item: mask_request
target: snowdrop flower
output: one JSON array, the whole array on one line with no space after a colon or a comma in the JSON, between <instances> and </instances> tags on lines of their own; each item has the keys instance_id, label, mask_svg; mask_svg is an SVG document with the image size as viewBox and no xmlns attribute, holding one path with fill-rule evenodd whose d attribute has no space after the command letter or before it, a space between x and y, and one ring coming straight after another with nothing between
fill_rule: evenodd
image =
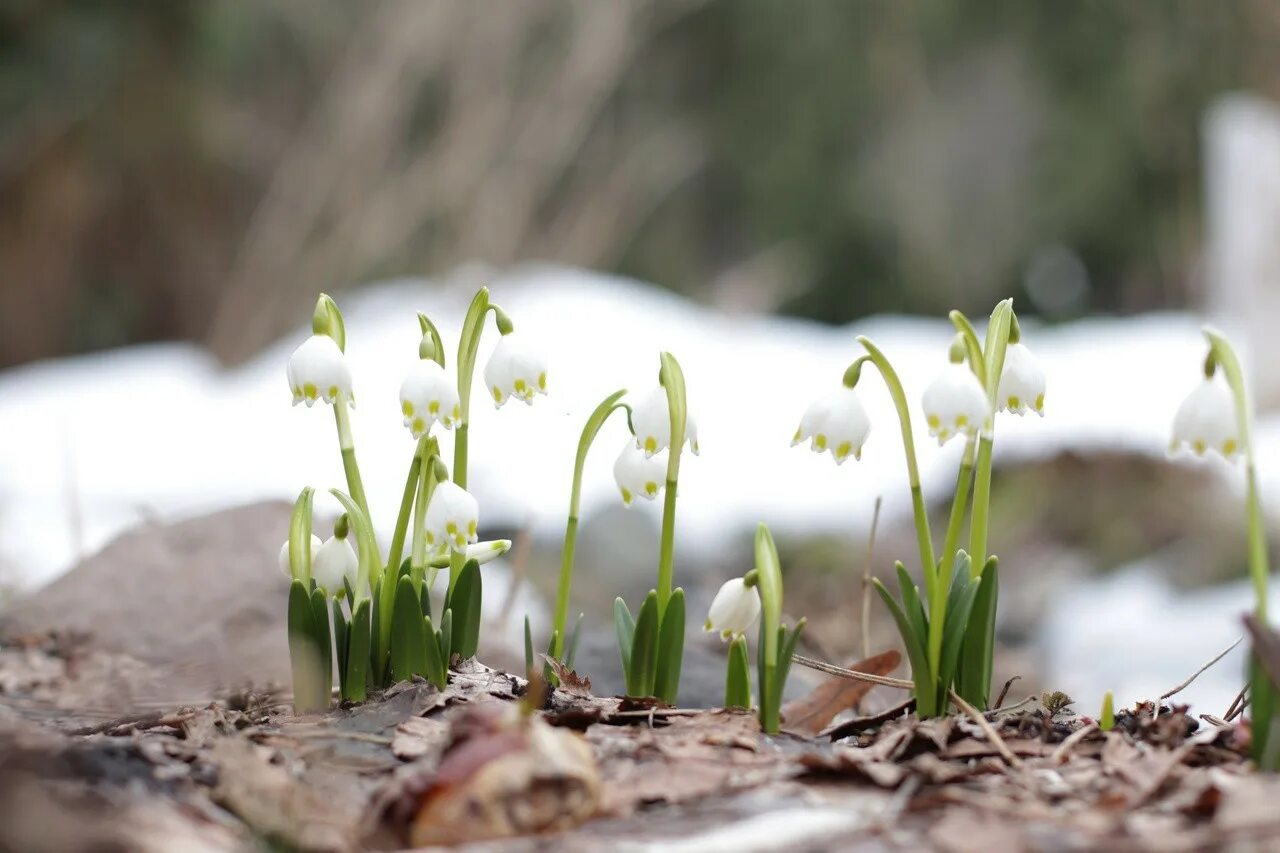
<instances>
[{"instance_id":1,"label":"snowdrop flower","mask_svg":"<svg viewBox=\"0 0 1280 853\"><path fill-rule=\"evenodd\" d=\"M633 410L632 423L635 430L636 447L644 452L647 458L669 447L670 442L670 417L668 401L665 388L658 386ZM693 414L686 413L685 438L691 451L697 456L700 452L697 435L697 425Z\"/></svg>"},{"instance_id":2,"label":"snowdrop flower","mask_svg":"<svg viewBox=\"0 0 1280 853\"><path fill-rule=\"evenodd\" d=\"M278 561L280 569L285 577L291 579L293 577L290 563L289 550L289 541L286 539L279 552ZM315 556L322 544L320 538L312 533L311 540L311 552L313 564L314 564Z\"/></svg>"},{"instance_id":3,"label":"snowdrop flower","mask_svg":"<svg viewBox=\"0 0 1280 853\"><path fill-rule=\"evenodd\" d=\"M447 546L454 551L465 553L467 544L478 542L478 503L470 493L450 481L443 481L435 487L425 516L426 541L429 546Z\"/></svg>"},{"instance_id":4,"label":"snowdrop flower","mask_svg":"<svg viewBox=\"0 0 1280 853\"><path fill-rule=\"evenodd\" d=\"M1026 346L1020 343L1010 343L1007 348L997 394L1000 410L1021 415L1029 408L1043 417L1043 410L1046 379L1042 365Z\"/></svg>"},{"instance_id":5,"label":"snowdrop flower","mask_svg":"<svg viewBox=\"0 0 1280 853\"><path fill-rule=\"evenodd\" d=\"M990 414L989 402L985 391L965 362L952 362L925 390L922 400L930 435L936 437L940 446L957 434L975 435L984 425Z\"/></svg>"},{"instance_id":6,"label":"snowdrop flower","mask_svg":"<svg viewBox=\"0 0 1280 853\"><path fill-rule=\"evenodd\" d=\"M852 455L855 459L860 459L863 446L869 434L871 426L870 420L855 389L842 385L840 390L811 404L802 417L792 441L792 447L810 439L813 452L820 453L829 450L839 465Z\"/></svg>"},{"instance_id":7,"label":"snowdrop flower","mask_svg":"<svg viewBox=\"0 0 1280 853\"><path fill-rule=\"evenodd\" d=\"M444 369L436 361L429 359L418 359L410 368L400 387L400 400L405 426L410 429L414 439L418 439L428 432L437 420L450 430L462 417L458 391Z\"/></svg>"},{"instance_id":8,"label":"snowdrop flower","mask_svg":"<svg viewBox=\"0 0 1280 853\"><path fill-rule=\"evenodd\" d=\"M336 536L331 536L313 552L312 576L318 586L332 596L344 591L344 577L354 590L357 584L359 564L356 553L350 542L349 537L340 538Z\"/></svg>"},{"instance_id":9,"label":"snowdrop flower","mask_svg":"<svg viewBox=\"0 0 1280 853\"><path fill-rule=\"evenodd\" d=\"M1185 445L1200 456L1212 448L1224 457L1231 460L1240 449L1238 425L1234 409L1233 397L1225 385L1206 377L1184 400L1175 413L1170 451Z\"/></svg>"},{"instance_id":10,"label":"snowdrop flower","mask_svg":"<svg viewBox=\"0 0 1280 853\"><path fill-rule=\"evenodd\" d=\"M705 632L718 631L723 640L728 640L737 635L745 634L759 618L761 611L761 600L756 586L747 587L742 577L729 580L723 584L712 601L704 627Z\"/></svg>"},{"instance_id":11,"label":"snowdrop flower","mask_svg":"<svg viewBox=\"0 0 1280 853\"><path fill-rule=\"evenodd\" d=\"M614 476L622 496L624 504L629 507L637 496L650 500L655 499L662 490L666 472L666 461L662 456L647 456L629 440L624 445L614 464Z\"/></svg>"},{"instance_id":12,"label":"snowdrop flower","mask_svg":"<svg viewBox=\"0 0 1280 853\"><path fill-rule=\"evenodd\" d=\"M335 403L340 393L354 407L351 373L344 354L333 339L327 335L313 334L294 351L287 364L287 377L293 396L293 406L303 401L310 408L319 398L330 404Z\"/></svg>"},{"instance_id":13,"label":"snowdrop flower","mask_svg":"<svg viewBox=\"0 0 1280 853\"><path fill-rule=\"evenodd\" d=\"M508 399L513 397L531 405L536 393L547 394L547 368L543 356L530 347L523 338L514 332L501 336L484 371L484 379L497 407L503 406Z\"/></svg>"}]
</instances>

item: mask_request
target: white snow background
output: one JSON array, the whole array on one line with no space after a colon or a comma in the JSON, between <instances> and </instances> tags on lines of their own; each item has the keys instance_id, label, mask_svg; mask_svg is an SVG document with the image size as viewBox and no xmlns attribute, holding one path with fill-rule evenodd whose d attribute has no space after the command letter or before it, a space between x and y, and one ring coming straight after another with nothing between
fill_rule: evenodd
<instances>
[{"instance_id":1,"label":"white snow background","mask_svg":"<svg viewBox=\"0 0 1280 853\"><path fill-rule=\"evenodd\" d=\"M833 389L859 351L856 335L871 336L893 361L908 392L926 494L944 499L953 485L960 441L940 449L928 437L917 403L926 384L945 363L953 331L945 320L877 316L840 329L800 320L720 313L636 282L558 267L525 267L494 277L492 297L550 357L549 396L495 411L479 377L497 336L490 320L482 342L472 409L470 487L480 500L482 537L486 521L528 527L541 536L558 537L563 531L574 452L585 417L607 394L625 386L637 399L656 384L660 349L675 353L685 371L691 411L698 417L701 457L687 457L682 468L677 546L686 566L762 521L787 532L865 531L876 495L884 495L886 514L911 512L898 426L887 392L874 369L865 369L860 386L874 425L862 460L837 467L830 458L789 446L799 417L812 399ZM330 407L291 407L285 376L286 358L310 330L304 325L244 366L224 371L207 352L190 344L146 345L29 365L0 373L0 579L29 587L48 581L140 519L179 518L266 498L292 500L303 485L345 488ZM1044 362L1049 378L1045 418L1001 415L997 427L997 459L1037 457L1066 449L1117 448L1163 456L1173 411L1199 378L1204 349L1197 319L1177 313L1127 319L1095 319L1044 329L1025 323L1022 337ZM1159 564L1148 561L1103 580L1082 580L1061 590L1043 636L1048 682L1072 695L1089 712L1108 688L1124 703L1151 698L1185 677L1240 635L1238 615L1252 605L1247 583L1182 595L1161 578ZM434 318L451 356L471 291L422 281L395 281L341 296L358 406L353 415L358 457L381 536L389 536L414 444L398 412L398 386L418 344L417 310ZM584 477L583 515L618 499L610 469L627 430L617 415L594 445ZM1244 657L1239 649L1183 694L1202 710L1221 713L1239 686ZM1256 435L1263 492L1272 507L1280 500L1280 418L1263 418ZM1214 461L1222 475L1239 484L1241 472ZM453 435L440 434L448 459Z\"/></svg>"}]
</instances>

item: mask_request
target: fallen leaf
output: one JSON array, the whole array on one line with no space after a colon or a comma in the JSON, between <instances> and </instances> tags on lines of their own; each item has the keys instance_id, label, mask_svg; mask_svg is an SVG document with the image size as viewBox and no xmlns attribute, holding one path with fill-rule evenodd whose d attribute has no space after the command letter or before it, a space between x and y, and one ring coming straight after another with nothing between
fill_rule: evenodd
<instances>
[{"instance_id":1,"label":"fallen leaf","mask_svg":"<svg viewBox=\"0 0 1280 853\"><path fill-rule=\"evenodd\" d=\"M553 657L543 654L543 658L559 682L559 688L575 696L586 698L592 698L590 678L579 674Z\"/></svg>"},{"instance_id":2,"label":"fallen leaf","mask_svg":"<svg viewBox=\"0 0 1280 853\"><path fill-rule=\"evenodd\" d=\"M781 714L787 731L812 737L820 734L838 714L855 707L874 685L870 682L859 681L839 676L830 676L807 695L783 704ZM897 650L890 650L850 665L851 670L879 676L886 676L899 666L902 657Z\"/></svg>"}]
</instances>

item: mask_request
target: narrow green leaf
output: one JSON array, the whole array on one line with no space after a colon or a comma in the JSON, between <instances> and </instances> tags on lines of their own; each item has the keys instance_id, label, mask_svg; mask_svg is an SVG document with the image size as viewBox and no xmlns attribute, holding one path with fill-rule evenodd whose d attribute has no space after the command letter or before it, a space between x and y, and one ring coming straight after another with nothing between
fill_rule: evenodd
<instances>
[{"instance_id":1,"label":"narrow green leaf","mask_svg":"<svg viewBox=\"0 0 1280 853\"><path fill-rule=\"evenodd\" d=\"M654 686L654 694L663 701L672 705L676 704L681 673L685 633L686 611L684 594L682 588L675 588L662 615L659 633L658 655Z\"/></svg>"},{"instance_id":2,"label":"narrow green leaf","mask_svg":"<svg viewBox=\"0 0 1280 853\"><path fill-rule=\"evenodd\" d=\"M441 659L441 650L436 631L432 623L431 617L427 615L418 617L422 620L424 641L423 666L422 674L439 689L444 689L447 679L447 664Z\"/></svg>"},{"instance_id":3,"label":"narrow green leaf","mask_svg":"<svg viewBox=\"0 0 1280 853\"><path fill-rule=\"evenodd\" d=\"M958 668L958 681L956 689L964 699L981 710L986 710L988 705L994 646L995 621L998 598L998 561L993 557L987 561L980 575L982 579L965 630Z\"/></svg>"},{"instance_id":4,"label":"narrow green leaf","mask_svg":"<svg viewBox=\"0 0 1280 853\"><path fill-rule=\"evenodd\" d=\"M347 632L348 641L346 684L342 695L347 701L361 702L366 698L369 673L371 638L371 615L374 611L370 600L362 600L355 606Z\"/></svg>"},{"instance_id":5,"label":"narrow green leaf","mask_svg":"<svg viewBox=\"0 0 1280 853\"><path fill-rule=\"evenodd\" d=\"M635 697L653 696L657 665L659 633L660 628L656 591L651 591L643 603L636 618L635 632L632 638L631 649L631 664L628 682L628 695Z\"/></svg>"},{"instance_id":6,"label":"narrow green leaf","mask_svg":"<svg viewBox=\"0 0 1280 853\"><path fill-rule=\"evenodd\" d=\"M383 586L379 584L373 588L370 614L371 626L370 660L366 668L367 676L367 689L372 690L387 686L389 682L389 631L390 619L388 618L388 631L384 643L380 625L382 616L382 609L380 602ZM390 571L384 572L384 578L393 575ZM394 586L390 599L394 602Z\"/></svg>"},{"instance_id":7,"label":"narrow green leaf","mask_svg":"<svg viewBox=\"0 0 1280 853\"><path fill-rule=\"evenodd\" d=\"M325 592L313 588L311 595L311 603L313 615L313 623L314 639L320 664L320 677L321 683L318 689L323 691L326 707L332 690L333 674L333 648L329 617L329 607Z\"/></svg>"},{"instance_id":8,"label":"narrow green leaf","mask_svg":"<svg viewBox=\"0 0 1280 853\"><path fill-rule=\"evenodd\" d=\"M301 580L295 579L291 585L288 601L287 620L295 709L300 714L324 710L328 704L328 695L322 691L322 663L316 643L316 629L313 609L309 593Z\"/></svg>"},{"instance_id":9,"label":"narrow green leaf","mask_svg":"<svg viewBox=\"0 0 1280 853\"><path fill-rule=\"evenodd\" d=\"M781 646L780 656L777 666L777 679L775 687L775 701L780 709L796 646L799 638L806 624L806 620L802 617L798 622L795 629L786 636ZM785 627L782 633L786 634Z\"/></svg>"},{"instance_id":10,"label":"narrow green leaf","mask_svg":"<svg viewBox=\"0 0 1280 853\"><path fill-rule=\"evenodd\" d=\"M965 634L972 617L974 604L982 589L992 579L985 574L974 580L970 580L967 572L957 572L952 589L955 599L948 609L943 638L942 656L938 681L944 704L956 675L956 670L965 640Z\"/></svg>"},{"instance_id":11,"label":"narrow green leaf","mask_svg":"<svg viewBox=\"0 0 1280 853\"><path fill-rule=\"evenodd\" d=\"M291 518L289 534L289 560L292 578L301 580L304 586L304 591L308 590L311 578L311 556L312 510L314 499L314 488L304 487L296 500Z\"/></svg>"},{"instance_id":12,"label":"narrow green leaf","mask_svg":"<svg viewBox=\"0 0 1280 853\"><path fill-rule=\"evenodd\" d=\"M446 609L441 619L440 627L437 632L437 639L441 658L444 663L444 668L447 675L452 656L452 637L453 613L451 609Z\"/></svg>"},{"instance_id":13,"label":"narrow green leaf","mask_svg":"<svg viewBox=\"0 0 1280 853\"><path fill-rule=\"evenodd\" d=\"M895 562L895 568L899 582L903 612L910 622L913 630L923 646L927 651L928 645L928 639L929 618L925 612L918 588L901 562Z\"/></svg>"},{"instance_id":14,"label":"narrow green leaf","mask_svg":"<svg viewBox=\"0 0 1280 853\"><path fill-rule=\"evenodd\" d=\"M548 685L557 686L561 683L551 667L550 660L555 659L555 651L559 636L558 631L553 631L551 637L549 638L548 645L543 657L544 663L542 672L542 676Z\"/></svg>"},{"instance_id":15,"label":"narrow green leaf","mask_svg":"<svg viewBox=\"0 0 1280 853\"><path fill-rule=\"evenodd\" d=\"M580 633L584 618L584 614L580 612L576 620L568 642L564 663L569 669L573 668L576 652L580 638Z\"/></svg>"},{"instance_id":16,"label":"narrow green leaf","mask_svg":"<svg viewBox=\"0 0 1280 853\"><path fill-rule=\"evenodd\" d=\"M632 641L634 634L635 624L631 614L624 600L619 596L614 603L614 620L624 677L628 686L630 685L631 655Z\"/></svg>"},{"instance_id":17,"label":"narrow green leaf","mask_svg":"<svg viewBox=\"0 0 1280 853\"><path fill-rule=\"evenodd\" d=\"M531 677L533 670L533 645L530 621L527 613L524 619L524 650L526 677Z\"/></svg>"},{"instance_id":18,"label":"narrow green leaf","mask_svg":"<svg viewBox=\"0 0 1280 853\"><path fill-rule=\"evenodd\" d=\"M332 605L334 644L337 654L337 668L339 679L340 693L345 699L348 656L348 624L339 601L333 600Z\"/></svg>"},{"instance_id":19,"label":"narrow green leaf","mask_svg":"<svg viewBox=\"0 0 1280 853\"><path fill-rule=\"evenodd\" d=\"M416 674L425 674L426 638L424 631L423 617L420 611L417 591L408 577L401 577L396 588L391 635L391 668L394 681L404 681Z\"/></svg>"},{"instance_id":20,"label":"narrow green leaf","mask_svg":"<svg viewBox=\"0 0 1280 853\"><path fill-rule=\"evenodd\" d=\"M465 564L458 576L452 596L446 604L453 613L452 638L452 647L463 660L474 657L477 652L481 618L482 594L482 581L478 561L469 559Z\"/></svg>"},{"instance_id":21,"label":"narrow green leaf","mask_svg":"<svg viewBox=\"0 0 1280 853\"><path fill-rule=\"evenodd\" d=\"M889 610L898 628L912 668L912 677L916 686L918 711L922 717L937 716L937 693L935 680L930 672L922 637L917 635L901 606L878 579L873 579L873 585Z\"/></svg>"},{"instance_id":22,"label":"narrow green leaf","mask_svg":"<svg viewBox=\"0 0 1280 853\"><path fill-rule=\"evenodd\" d=\"M746 637L739 635L730 644L727 666L725 696L724 704L726 708L738 708L749 709L751 705L750 672Z\"/></svg>"}]
</instances>

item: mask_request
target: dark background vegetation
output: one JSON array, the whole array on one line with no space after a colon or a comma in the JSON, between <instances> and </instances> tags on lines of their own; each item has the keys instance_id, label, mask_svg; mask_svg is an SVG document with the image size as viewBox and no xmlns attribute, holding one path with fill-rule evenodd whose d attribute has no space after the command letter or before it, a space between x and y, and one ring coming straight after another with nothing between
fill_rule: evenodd
<instances>
[{"instance_id":1,"label":"dark background vegetation","mask_svg":"<svg viewBox=\"0 0 1280 853\"><path fill-rule=\"evenodd\" d=\"M1201 234L1200 121L1211 98L1236 88L1280 96L1280 5L1267 0L1082 2L997 0L952 3L720 0L535 2L98 0L1 0L0 28L0 365L143 340L202 339L229 361L245 358L287 326L316 292L389 275L445 275L461 264L554 260L633 275L732 309L774 310L838 322L880 311L936 312L955 305L979 314L1008 292L1048 319L1180 305L1194 298Z\"/></svg>"}]
</instances>

